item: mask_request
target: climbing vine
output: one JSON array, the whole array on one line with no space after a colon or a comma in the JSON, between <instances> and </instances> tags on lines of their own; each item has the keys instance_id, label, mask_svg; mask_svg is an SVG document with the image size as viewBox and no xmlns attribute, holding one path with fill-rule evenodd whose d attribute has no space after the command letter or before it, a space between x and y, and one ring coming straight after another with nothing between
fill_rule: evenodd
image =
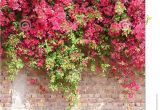
<instances>
[{"instance_id":1,"label":"climbing vine","mask_svg":"<svg viewBox=\"0 0 160 110\"><path fill-rule=\"evenodd\" d=\"M139 88L139 86L135 79L135 76L144 69L144 55L145 45L144 41L145 21L145 4L144 0L0 0L0 12L1 40L2 44L0 50L0 54L7 57L6 64L8 68L7 71L11 80L13 80L16 74L27 65L30 68L46 70L46 76L49 80L49 88L54 91L59 90L63 92L70 103L70 107L74 106L78 96L77 92L78 88L78 84L81 79L81 73L87 68L94 72L101 72L107 76L118 78L119 82L125 89L130 98Z\"/></svg>"}]
</instances>

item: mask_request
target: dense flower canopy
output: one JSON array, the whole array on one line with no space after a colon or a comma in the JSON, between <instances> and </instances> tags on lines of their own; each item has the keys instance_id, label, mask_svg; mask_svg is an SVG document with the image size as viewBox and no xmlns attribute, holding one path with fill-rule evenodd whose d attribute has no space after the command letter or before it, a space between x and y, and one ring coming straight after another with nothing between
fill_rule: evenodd
<instances>
[{"instance_id":1,"label":"dense flower canopy","mask_svg":"<svg viewBox=\"0 0 160 110\"><path fill-rule=\"evenodd\" d=\"M0 54L6 54L12 63L8 63L9 70L8 71L12 78L15 73L26 65L33 68L44 69L46 70L50 80L50 88L54 90L60 89L67 93L72 93L68 100L73 100L72 96L76 95L77 86L80 79L80 72L86 67L91 67L91 71L98 71L100 70L109 75L115 76L122 80L121 83L123 87L128 89L130 95L139 88L134 78L137 70L141 71L144 67L145 35L145 4L144 0L1 0L0 5L0 19L1 33L2 47L0 50Z\"/></svg>"}]
</instances>

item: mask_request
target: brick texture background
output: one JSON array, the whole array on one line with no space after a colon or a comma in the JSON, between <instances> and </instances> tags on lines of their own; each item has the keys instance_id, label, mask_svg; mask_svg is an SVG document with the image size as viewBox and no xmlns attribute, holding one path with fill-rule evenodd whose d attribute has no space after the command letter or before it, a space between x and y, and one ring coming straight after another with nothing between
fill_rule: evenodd
<instances>
[{"instance_id":1,"label":"brick texture background","mask_svg":"<svg viewBox=\"0 0 160 110\"><path fill-rule=\"evenodd\" d=\"M87 73L83 73L82 78L82 80L79 85L79 89L80 99L79 103L77 107L73 108L73 110L145 110L145 91L144 80L140 82L141 84L141 88L140 90L134 98L129 100L128 103L126 101L121 92L121 88L114 79L110 78L108 79L105 77L99 76L92 74ZM9 81L5 72L2 71L0 74L0 110L65 110L67 103L60 92L53 92L47 89L45 93L43 93L39 92L39 86L37 85L32 85L27 81L24 89L24 93L22 97L24 99L23 102L24 105L22 107L18 106L13 107L14 101L12 96L13 92L13 82ZM26 80L34 76L27 75ZM40 81L45 83L45 79ZM36 75L33 77L37 77ZM24 73L19 73L22 74Z\"/></svg>"}]
</instances>

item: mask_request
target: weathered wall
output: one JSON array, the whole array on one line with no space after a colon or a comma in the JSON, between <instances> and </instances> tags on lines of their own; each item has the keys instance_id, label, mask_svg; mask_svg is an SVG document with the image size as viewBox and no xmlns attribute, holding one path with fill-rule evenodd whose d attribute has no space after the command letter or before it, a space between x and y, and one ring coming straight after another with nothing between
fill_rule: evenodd
<instances>
[{"instance_id":1,"label":"weathered wall","mask_svg":"<svg viewBox=\"0 0 160 110\"><path fill-rule=\"evenodd\" d=\"M65 110L66 105L67 107L67 102L65 101L63 97L60 93L56 92L47 91L47 92L43 94L39 92L38 85L32 85L26 80L32 76L27 76L23 72L19 74L14 82L9 81L6 76L6 72L1 72L0 75L0 110ZM103 77L85 73L84 75L83 73L83 78L79 85L80 101L79 105L78 107L73 109L74 110L128 110L127 108L127 104L123 97L122 96L121 91L121 87L112 79L108 79ZM132 110L145 110L144 105L145 107L144 96L145 92L144 91L144 82L141 82L141 88L139 92L137 93L136 97L130 100L129 104L132 108ZM40 81L43 82L44 80Z\"/></svg>"}]
</instances>

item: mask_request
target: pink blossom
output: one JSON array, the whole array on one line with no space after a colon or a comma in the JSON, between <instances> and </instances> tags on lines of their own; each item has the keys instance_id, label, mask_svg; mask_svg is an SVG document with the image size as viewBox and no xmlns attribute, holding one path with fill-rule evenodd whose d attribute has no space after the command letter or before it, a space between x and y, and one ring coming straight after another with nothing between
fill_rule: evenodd
<instances>
[{"instance_id":1,"label":"pink blossom","mask_svg":"<svg viewBox=\"0 0 160 110\"><path fill-rule=\"evenodd\" d=\"M3 49L4 48L0 47L0 57L3 53Z\"/></svg>"},{"instance_id":2,"label":"pink blossom","mask_svg":"<svg viewBox=\"0 0 160 110\"><path fill-rule=\"evenodd\" d=\"M115 22L113 23L112 23L109 29L109 33L108 34L112 37L116 37L120 35L121 33L121 27L119 23Z\"/></svg>"},{"instance_id":3,"label":"pink blossom","mask_svg":"<svg viewBox=\"0 0 160 110\"><path fill-rule=\"evenodd\" d=\"M19 6L18 0L8 0L9 7L10 5L12 9L15 10L21 11L20 4Z\"/></svg>"},{"instance_id":4,"label":"pink blossom","mask_svg":"<svg viewBox=\"0 0 160 110\"><path fill-rule=\"evenodd\" d=\"M38 68L39 67L42 67L44 63L44 60L43 59L39 59L37 63Z\"/></svg>"}]
</instances>

